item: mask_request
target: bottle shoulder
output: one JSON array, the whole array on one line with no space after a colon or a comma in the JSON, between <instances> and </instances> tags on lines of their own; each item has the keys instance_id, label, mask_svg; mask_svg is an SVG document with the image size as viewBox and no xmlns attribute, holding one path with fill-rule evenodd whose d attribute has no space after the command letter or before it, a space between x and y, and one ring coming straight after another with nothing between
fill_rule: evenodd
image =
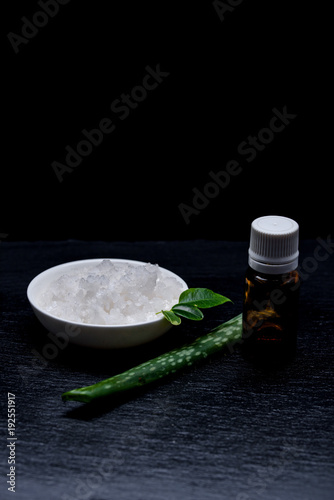
<instances>
[{"instance_id":1,"label":"bottle shoulder","mask_svg":"<svg viewBox=\"0 0 334 500\"><path fill-rule=\"evenodd\" d=\"M260 285L262 284L273 285L280 284L297 283L299 280L299 274L297 270L290 271L286 273L280 274L269 274L260 272L255 270L248 266L246 273L246 280Z\"/></svg>"}]
</instances>

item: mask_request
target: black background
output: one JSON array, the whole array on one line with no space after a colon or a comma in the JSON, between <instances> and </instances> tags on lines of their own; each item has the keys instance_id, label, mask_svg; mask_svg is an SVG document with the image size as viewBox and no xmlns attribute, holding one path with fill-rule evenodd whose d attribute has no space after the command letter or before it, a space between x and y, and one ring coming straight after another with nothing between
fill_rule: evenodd
<instances>
[{"instance_id":1,"label":"black background","mask_svg":"<svg viewBox=\"0 0 334 500\"><path fill-rule=\"evenodd\" d=\"M1 232L10 240L84 239L116 240L248 239L251 220L259 215L276 214L289 216L299 221L302 239L328 235L331 220L329 155L330 135L326 115L330 115L327 93L329 75L324 8L300 2L265 2L244 0L221 20L212 1L190 2L91 2L72 0L66 5L59 6L59 12L25 44L20 44L16 55L7 36L9 32L21 35L24 16L31 21L40 8L36 1L7 2L2 41L4 45L3 136L3 162L1 172ZM81 130L97 128L100 119L112 118L117 128L70 173L65 173L60 184L51 166L54 161L65 163L66 146L75 147L83 138ZM211 171L218 172L232 159L239 161L243 170L187 224L179 211L180 202L191 206L195 187L203 192ZM284 109L298 116L249 163L238 152L239 144L269 125L273 108ZM169 74L124 121L111 112L110 106L113 101L142 83L147 66L154 67Z\"/></svg>"}]
</instances>

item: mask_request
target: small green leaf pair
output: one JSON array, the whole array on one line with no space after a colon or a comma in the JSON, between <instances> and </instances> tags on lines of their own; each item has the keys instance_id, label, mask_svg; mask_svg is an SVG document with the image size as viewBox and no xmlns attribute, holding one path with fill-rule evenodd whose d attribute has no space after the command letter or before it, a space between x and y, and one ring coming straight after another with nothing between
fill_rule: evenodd
<instances>
[{"instance_id":1,"label":"small green leaf pair","mask_svg":"<svg viewBox=\"0 0 334 500\"><path fill-rule=\"evenodd\" d=\"M180 325L182 316L188 319L197 321L203 319L204 315L200 309L215 307L231 300L206 288L190 288L181 293L179 298L179 302L168 311L163 310L156 314L162 313L167 320L173 325Z\"/></svg>"}]
</instances>

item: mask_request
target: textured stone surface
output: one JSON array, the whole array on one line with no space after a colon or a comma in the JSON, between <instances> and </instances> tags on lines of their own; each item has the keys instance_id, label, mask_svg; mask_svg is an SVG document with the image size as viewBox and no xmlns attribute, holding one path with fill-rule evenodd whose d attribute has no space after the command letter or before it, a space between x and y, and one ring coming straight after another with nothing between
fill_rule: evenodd
<instances>
[{"instance_id":1,"label":"textured stone surface","mask_svg":"<svg viewBox=\"0 0 334 500\"><path fill-rule=\"evenodd\" d=\"M333 414L333 277L334 259L332 255L307 274L302 283L297 357L292 363L273 372L263 372L244 361L238 350L230 354L217 354L202 363L168 379L138 391L88 405L61 401L62 392L101 380L191 340L241 311L243 279L247 261L247 243L210 241L168 242L142 242L136 243L67 241L63 242L1 243L1 319L2 413L3 435L0 467L3 478L8 471L6 443L7 431L7 391L16 394L16 498L20 500L32 499L149 500L181 499L276 500L332 500L334 487ZM26 288L33 277L49 267L71 260L101 257L127 258L154 262L177 273L191 286L205 286L232 299L234 304L226 304L206 312L204 320L195 324L186 321L150 345L120 351L93 351L69 345L65 348L57 347L34 316L26 297ZM317 241L301 242L301 260L314 256ZM1 497L9 493L4 480L1 486Z\"/></svg>"}]
</instances>

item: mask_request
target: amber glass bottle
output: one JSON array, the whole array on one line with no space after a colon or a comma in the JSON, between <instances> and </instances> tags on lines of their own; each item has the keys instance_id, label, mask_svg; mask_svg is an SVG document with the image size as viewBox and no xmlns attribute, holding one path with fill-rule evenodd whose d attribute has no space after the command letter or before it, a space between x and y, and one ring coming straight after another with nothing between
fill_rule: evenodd
<instances>
[{"instance_id":1,"label":"amber glass bottle","mask_svg":"<svg viewBox=\"0 0 334 500\"><path fill-rule=\"evenodd\" d=\"M298 263L298 235L299 227L297 223L289 218L277 216L268 216L259 218L252 222L249 252L249 266L246 272L243 311L243 337L241 346L244 356L264 365L278 364L292 358L296 352L299 289L300 282L297 269Z\"/></svg>"}]
</instances>

